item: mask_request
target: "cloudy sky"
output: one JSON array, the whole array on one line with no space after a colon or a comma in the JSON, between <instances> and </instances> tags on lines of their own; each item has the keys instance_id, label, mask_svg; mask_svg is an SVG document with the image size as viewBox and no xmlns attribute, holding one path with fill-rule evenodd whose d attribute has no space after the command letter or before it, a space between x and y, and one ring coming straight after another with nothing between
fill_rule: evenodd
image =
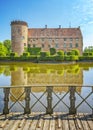
<instances>
[{"instance_id":1,"label":"cloudy sky","mask_svg":"<svg viewBox=\"0 0 93 130\"><path fill-rule=\"evenodd\" d=\"M35 28L43 27L47 24L48 27L53 27L57 28L60 25L64 28L71 26L72 27L76 27L80 26L83 36L84 47L87 46L93 46L93 0L0 0L0 41L2 41L6 39L11 39L11 29L10 24L12 20L23 20L27 22L29 27Z\"/></svg>"}]
</instances>

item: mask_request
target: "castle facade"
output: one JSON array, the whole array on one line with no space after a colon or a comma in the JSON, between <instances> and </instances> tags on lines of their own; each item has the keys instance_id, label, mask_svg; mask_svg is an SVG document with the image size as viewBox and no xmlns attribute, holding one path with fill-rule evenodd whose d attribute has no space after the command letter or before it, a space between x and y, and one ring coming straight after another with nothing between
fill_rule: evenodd
<instances>
[{"instance_id":1,"label":"castle facade","mask_svg":"<svg viewBox=\"0 0 93 130\"><path fill-rule=\"evenodd\" d=\"M66 52L71 50L73 49L77 49L81 52L79 53L82 54L83 46L83 40L82 33L80 27L76 28L61 28L61 26L60 24L58 28L47 28L47 25L45 25L45 28L28 28L28 24L26 22L22 21L12 21L11 24L11 36L12 46L12 50L13 52L17 52L19 56L24 52L24 48L27 47L40 47L41 49L41 51L49 51L51 47L52 48L54 48L57 50L55 51L62 50L66 53Z\"/></svg>"}]
</instances>

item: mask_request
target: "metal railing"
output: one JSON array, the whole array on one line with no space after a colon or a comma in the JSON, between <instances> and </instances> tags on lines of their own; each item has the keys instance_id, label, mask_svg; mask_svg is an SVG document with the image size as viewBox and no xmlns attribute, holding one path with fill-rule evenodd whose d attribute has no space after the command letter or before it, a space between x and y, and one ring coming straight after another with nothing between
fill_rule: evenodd
<instances>
[{"instance_id":1,"label":"metal railing","mask_svg":"<svg viewBox=\"0 0 93 130\"><path fill-rule=\"evenodd\" d=\"M67 89L67 91L65 91L62 93L60 93L60 97L58 93L58 92L53 89L56 87L51 86L43 87L45 88L43 92L39 92L39 96L36 95L38 95L37 92L35 92L32 90L39 87L35 86L35 87L30 86L26 86L22 88L23 90L21 93L19 90L19 94L17 97L13 92L13 88L15 92L15 90L19 88L17 87L6 87L2 88L3 90L4 98L3 100L4 104L3 111L2 113L6 115L7 114L9 113L16 103L18 103L22 108L25 114L30 114L33 108L39 103L45 110L46 114L52 114L55 110L58 105L62 111L62 109L61 107L63 104L68 110L69 114L75 114L77 113L77 109L84 103L91 109L93 115L93 86L65 86ZM80 93L77 88L79 88L81 90L83 88L87 88L91 89L86 93L88 94L83 94L83 97L80 90ZM87 100L90 98L92 102L91 105L90 102ZM11 100L12 97L12 104L9 105L9 103ZM22 101L19 101L23 99L24 103L22 103ZM62 103L62 105L60 106L59 104ZM62 86L59 87L62 88ZM78 101L79 99L79 103Z\"/></svg>"}]
</instances>

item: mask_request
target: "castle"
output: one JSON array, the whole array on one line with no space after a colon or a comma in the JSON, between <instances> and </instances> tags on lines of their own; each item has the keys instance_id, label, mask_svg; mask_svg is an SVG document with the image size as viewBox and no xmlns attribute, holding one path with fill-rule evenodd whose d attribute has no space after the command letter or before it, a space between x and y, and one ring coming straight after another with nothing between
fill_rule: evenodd
<instances>
[{"instance_id":1,"label":"castle","mask_svg":"<svg viewBox=\"0 0 93 130\"><path fill-rule=\"evenodd\" d=\"M41 49L41 51L49 51L51 47L52 48L54 48L57 50L55 51L62 50L66 53L66 52L71 50L73 49L77 49L81 52L79 53L82 54L83 46L83 40L82 33L80 27L76 28L70 28L72 27L66 28L61 28L61 26L60 24L58 28L47 28L47 25L45 25L45 28L28 28L28 24L26 22L22 21L12 21L11 24L11 36L12 46L12 50L13 52L17 52L19 56L24 52L24 48L27 47L40 47Z\"/></svg>"}]
</instances>

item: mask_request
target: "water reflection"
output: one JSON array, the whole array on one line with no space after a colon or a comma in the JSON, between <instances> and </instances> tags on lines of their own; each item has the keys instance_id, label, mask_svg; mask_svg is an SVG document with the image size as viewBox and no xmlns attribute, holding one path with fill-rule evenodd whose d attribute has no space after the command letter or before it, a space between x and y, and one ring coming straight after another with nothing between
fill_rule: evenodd
<instances>
[{"instance_id":1,"label":"water reflection","mask_svg":"<svg viewBox=\"0 0 93 130\"><path fill-rule=\"evenodd\" d=\"M89 66L84 66L77 64L73 65L63 65L57 64L53 65L45 64L21 64L17 65L13 64L15 65L1 65L0 68L0 78L3 74L3 76L8 77L10 76L10 84L8 84L5 86L10 86L12 87L7 90L5 87L4 91L4 95L2 96L1 94L0 98L1 96L2 98L5 94L6 96L5 97L4 99L7 103L9 99L10 101L10 105L6 103L6 105L13 106L13 104L17 107L12 110L14 111L18 109L19 111L21 110L22 112L22 109L26 112L32 110L30 111L34 111L40 108L40 110L48 112L57 111L61 111L62 105L63 107L63 111L67 110L67 109L71 110L70 107L71 103L69 99L70 97L70 88L68 87L67 86L74 86L73 90L75 88L75 84L76 85L81 87L76 87L75 93L74 90L71 95L76 96L76 98L79 100L74 101L74 107L72 103L72 105L74 108L78 105L75 105L75 103L78 104L78 102L83 98L80 98L76 92L78 92L80 95L85 96L89 91L90 93L90 88L82 88L82 86L84 83L84 71L89 71ZM29 90L23 86L32 86ZM2 82L6 82L3 80L4 81L0 80L0 86L2 86ZM92 102L92 96L89 100L89 103ZM85 91L87 92L82 94L83 90L87 90ZM66 94L67 94L65 98L64 99L62 97ZM31 104L30 106L29 102L29 98L30 98ZM6 91L8 91L8 95L7 96L6 93ZM84 110L82 106L80 110ZM50 90L50 85L53 88L51 89ZM68 107L64 104L70 105ZM20 108L20 103L22 108L23 109ZM19 89L17 86L21 86L20 87ZM73 109L75 113L75 111L77 110ZM16 86L16 87L15 89L14 86ZM7 109L9 108L7 107L6 107ZM57 86L59 85L60 87ZM27 93L30 92L29 94ZM51 94L48 93L50 92ZM50 101L51 98L51 103ZM92 103L91 106L93 105ZM39 106L42 105L44 106ZM28 108L30 109L25 109ZM48 89L47 87L48 85Z\"/></svg>"},{"instance_id":2,"label":"water reflection","mask_svg":"<svg viewBox=\"0 0 93 130\"><path fill-rule=\"evenodd\" d=\"M83 82L83 70L78 66L80 65L76 65L68 67L61 66L57 66L61 68L58 68L54 66L50 66L46 67L47 66L43 67L45 66L33 67L34 66L30 67L18 67L15 69L14 67L14 72L12 69L11 74L11 86L20 85L30 85L41 84L45 85L50 84L56 85L61 84L80 84L80 86Z\"/></svg>"}]
</instances>

